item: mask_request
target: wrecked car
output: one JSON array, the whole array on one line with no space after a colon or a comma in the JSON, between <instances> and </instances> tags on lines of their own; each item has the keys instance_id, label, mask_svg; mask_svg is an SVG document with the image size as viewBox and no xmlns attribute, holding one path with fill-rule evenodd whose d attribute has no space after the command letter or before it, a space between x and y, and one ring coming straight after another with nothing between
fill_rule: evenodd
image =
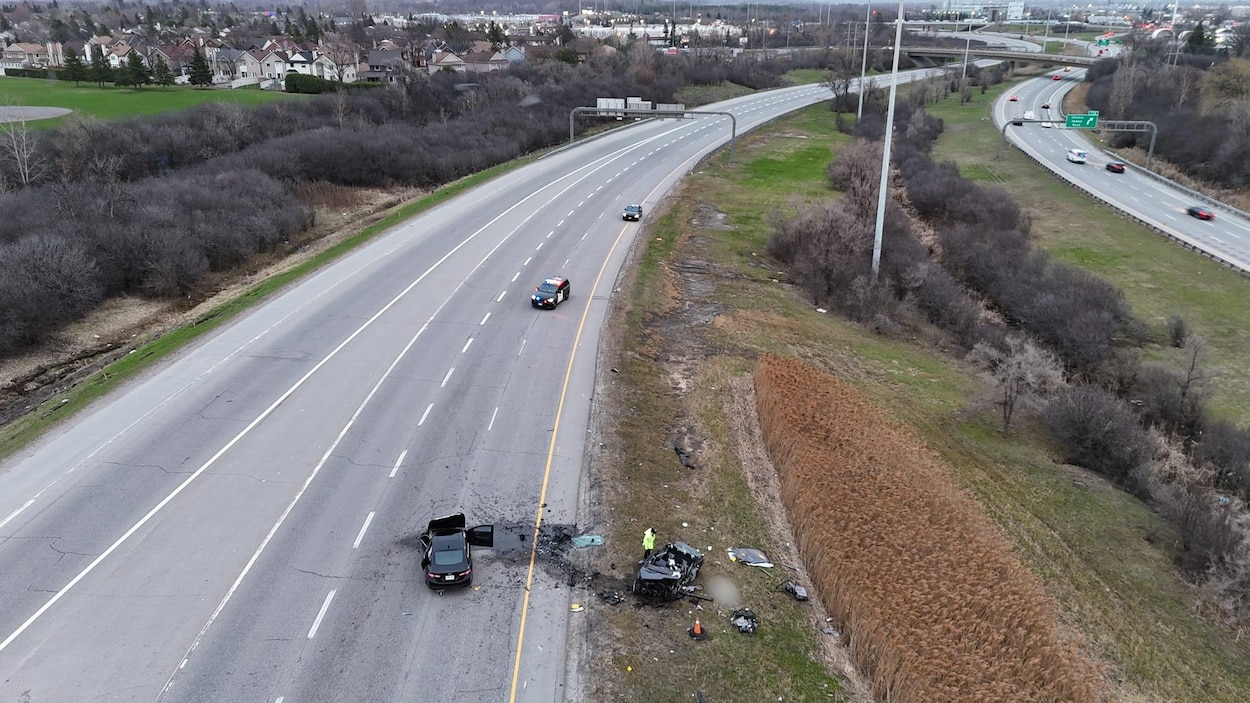
<instances>
[{"instance_id":1,"label":"wrecked car","mask_svg":"<svg viewBox=\"0 0 1250 703\"><path fill-rule=\"evenodd\" d=\"M696 577L704 559L703 554L698 550L682 542L674 542L656 550L643 561L632 587L634 593L643 598L664 601L675 601L693 592L691 584Z\"/></svg>"},{"instance_id":2,"label":"wrecked car","mask_svg":"<svg viewBox=\"0 0 1250 703\"><path fill-rule=\"evenodd\" d=\"M420 538L424 550L422 564L427 586L433 589L441 589L453 586L469 586L472 582L472 546L493 547L493 525L484 525L468 528L464 513L458 513L429 521L426 531Z\"/></svg>"}]
</instances>

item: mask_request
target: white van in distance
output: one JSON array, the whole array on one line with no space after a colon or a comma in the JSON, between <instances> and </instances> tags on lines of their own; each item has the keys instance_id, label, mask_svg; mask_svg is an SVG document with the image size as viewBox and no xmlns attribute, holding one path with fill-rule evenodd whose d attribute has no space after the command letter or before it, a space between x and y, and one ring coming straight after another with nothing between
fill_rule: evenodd
<instances>
[{"instance_id":1,"label":"white van in distance","mask_svg":"<svg viewBox=\"0 0 1250 703\"><path fill-rule=\"evenodd\" d=\"M1067 161L1074 163L1083 164L1087 162L1088 155L1086 151L1078 148L1067 149L1066 156Z\"/></svg>"}]
</instances>

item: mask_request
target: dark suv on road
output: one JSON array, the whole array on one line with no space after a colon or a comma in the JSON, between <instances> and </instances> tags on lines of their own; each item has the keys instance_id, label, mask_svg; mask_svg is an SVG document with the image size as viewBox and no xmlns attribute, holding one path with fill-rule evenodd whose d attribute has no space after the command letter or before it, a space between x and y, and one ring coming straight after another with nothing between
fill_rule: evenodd
<instances>
[{"instance_id":1,"label":"dark suv on road","mask_svg":"<svg viewBox=\"0 0 1250 703\"><path fill-rule=\"evenodd\" d=\"M642 206L637 204L632 204L625 207L622 213L622 219L628 221L640 221L642 214Z\"/></svg>"}]
</instances>

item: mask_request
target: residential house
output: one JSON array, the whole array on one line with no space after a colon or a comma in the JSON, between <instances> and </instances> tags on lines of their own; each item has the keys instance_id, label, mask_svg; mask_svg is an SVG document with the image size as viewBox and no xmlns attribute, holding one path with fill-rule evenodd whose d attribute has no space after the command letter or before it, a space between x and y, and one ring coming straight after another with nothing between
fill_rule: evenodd
<instances>
[{"instance_id":1,"label":"residential house","mask_svg":"<svg viewBox=\"0 0 1250 703\"><path fill-rule=\"evenodd\" d=\"M512 64L524 62L526 58L525 47L521 46L510 46L502 52L505 58Z\"/></svg>"},{"instance_id":2,"label":"residential house","mask_svg":"<svg viewBox=\"0 0 1250 703\"><path fill-rule=\"evenodd\" d=\"M166 63L175 77L190 75L190 68L193 56L193 51L184 45L175 45L155 47L145 55L150 65L155 66L158 57Z\"/></svg>"},{"instance_id":3,"label":"residential house","mask_svg":"<svg viewBox=\"0 0 1250 703\"><path fill-rule=\"evenodd\" d=\"M5 48L0 56L0 67L7 68L41 68L48 66L48 53L45 46L33 43L15 43Z\"/></svg>"},{"instance_id":4,"label":"residential house","mask_svg":"<svg viewBox=\"0 0 1250 703\"><path fill-rule=\"evenodd\" d=\"M249 49L241 53L235 63L235 70L238 78L261 78L264 76L263 65L265 57L270 53L257 49Z\"/></svg>"},{"instance_id":5,"label":"residential house","mask_svg":"<svg viewBox=\"0 0 1250 703\"><path fill-rule=\"evenodd\" d=\"M469 52L460 57L468 73L482 73L502 70L510 66L508 59L500 52L484 51L480 52Z\"/></svg>"},{"instance_id":6,"label":"residential house","mask_svg":"<svg viewBox=\"0 0 1250 703\"><path fill-rule=\"evenodd\" d=\"M142 52L128 44L124 43L120 45L114 46L106 52L106 60L110 67L116 70L126 65L129 59L129 54L133 52L138 52L142 57Z\"/></svg>"},{"instance_id":7,"label":"residential house","mask_svg":"<svg viewBox=\"0 0 1250 703\"><path fill-rule=\"evenodd\" d=\"M216 50L214 59L210 63L213 70L213 83L222 83L229 82L237 78L241 65L246 62L243 57L246 52L240 49L226 48Z\"/></svg>"},{"instance_id":8,"label":"residential house","mask_svg":"<svg viewBox=\"0 0 1250 703\"><path fill-rule=\"evenodd\" d=\"M439 71L467 72L467 68L464 61L456 54L449 50L441 50L435 52L433 56L428 59L427 64L428 71L432 74Z\"/></svg>"},{"instance_id":9,"label":"residential house","mask_svg":"<svg viewBox=\"0 0 1250 703\"><path fill-rule=\"evenodd\" d=\"M365 63L368 69L359 74L360 78L367 82L380 83L394 83L406 63L402 52L398 50L374 50L368 52Z\"/></svg>"}]
</instances>

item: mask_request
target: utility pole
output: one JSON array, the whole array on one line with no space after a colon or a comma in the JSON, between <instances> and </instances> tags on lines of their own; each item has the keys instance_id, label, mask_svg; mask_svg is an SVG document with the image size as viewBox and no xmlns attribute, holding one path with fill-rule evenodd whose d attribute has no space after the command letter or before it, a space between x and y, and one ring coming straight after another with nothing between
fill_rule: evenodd
<instances>
[{"instance_id":1,"label":"utility pole","mask_svg":"<svg viewBox=\"0 0 1250 703\"><path fill-rule=\"evenodd\" d=\"M1043 45L1042 51L1045 53L1047 49L1048 43L1049 29L1052 9L1048 8L1048 11L1045 29ZM1059 53L1063 53L1062 51Z\"/></svg>"},{"instance_id":2,"label":"utility pole","mask_svg":"<svg viewBox=\"0 0 1250 703\"><path fill-rule=\"evenodd\" d=\"M866 75L866 65L868 45L870 33L871 3L868 3L868 7L866 11L865 33L864 46L861 67L861 74L858 87L857 125L862 117Z\"/></svg>"},{"instance_id":3,"label":"utility pole","mask_svg":"<svg viewBox=\"0 0 1250 703\"><path fill-rule=\"evenodd\" d=\"M878 281L882 243L893 128L898 80L898 71L904 15L904 0L900 0L896 22L896 32L887 117L884 138L882 167L881 172L872 261L872 282L875 286Z\"/></svg>"}]
</instances>

